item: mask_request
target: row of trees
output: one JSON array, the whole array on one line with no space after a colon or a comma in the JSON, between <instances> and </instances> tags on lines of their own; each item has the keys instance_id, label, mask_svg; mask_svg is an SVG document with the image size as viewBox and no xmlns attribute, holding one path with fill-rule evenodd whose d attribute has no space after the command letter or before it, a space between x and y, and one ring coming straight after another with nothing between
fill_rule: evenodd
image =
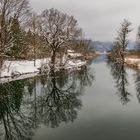
<instances>
[{"instance_id":1,"label":"row of trees","mask_svg":"<svg viewBox=\"0 0 140 140\"><path fill-rule=\"evenodd\" d=\"M47 9L42 12L38 14L33 13L30 9L30 5L28 0L1 0L0 3L0 55L3 56L3 55L14 59L25 58L29 58L46 57L46 55L52 55L51 59L54 64L55 62L56 55L58 51L64 52L69 48L73 47L74 48L79 47L79 42L83 42L82 35L82 29L78 27L78 24L76 19L75 18L55 9ZM80 49L84 50L85 46L85 43L80 43Z\"/></svg>"}]
</instances>

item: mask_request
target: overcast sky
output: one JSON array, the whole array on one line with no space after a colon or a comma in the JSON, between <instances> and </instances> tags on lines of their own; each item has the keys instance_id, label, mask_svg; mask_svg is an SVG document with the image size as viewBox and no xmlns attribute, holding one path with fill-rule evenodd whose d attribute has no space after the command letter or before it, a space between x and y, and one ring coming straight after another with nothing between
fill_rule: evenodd
<instances>
[{"instance_id":1,"label":"overcast sky","mask_svg":"<svg viewBox=\"0 0 140 140\"><path fill-rule=\"evenodd\" d=\"M86 37L94 40L103 41L113 41L116 36L116 32L121 22L125 18L132 22L133 23L132 25L133 31L130 35L130 40L135 40L136 36L137 27L139 26L140 22L140 0L29 0L31 1L31 5L35 11L40 11L44 9L56 8L57 9L74 16L78 21L80 27L82 27Z\"/></svg>"}]
</instances>

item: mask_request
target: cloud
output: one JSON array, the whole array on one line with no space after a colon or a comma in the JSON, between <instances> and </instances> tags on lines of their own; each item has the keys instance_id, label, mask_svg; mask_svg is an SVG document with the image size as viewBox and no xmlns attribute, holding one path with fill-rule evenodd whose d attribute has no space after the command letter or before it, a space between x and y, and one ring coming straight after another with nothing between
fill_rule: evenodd
<instances>
[{"instance_id":1,"label":"cloud","mask_svg":"<svg viewBox=\"0 0 140 140\"><path fill-rule=\"evenodd\" d=\"M71 15L74 15L77 20L78 20L79 24L83 29L87 37L93 39L93 40L108 41L113 41L113 40L116 36L116 31L119 27L121 21L125 18L129 19L133 24L134 31L133 32L130 37L133 40L135 40L137 26L140 24L140 15L139 17L140 9L140 1L138 0L129 1L127 0L50 0L30 0L32 6L35 11L40 11L44 9L53 8L51 7L56 8Z\"/></svg>"}]
</instances>

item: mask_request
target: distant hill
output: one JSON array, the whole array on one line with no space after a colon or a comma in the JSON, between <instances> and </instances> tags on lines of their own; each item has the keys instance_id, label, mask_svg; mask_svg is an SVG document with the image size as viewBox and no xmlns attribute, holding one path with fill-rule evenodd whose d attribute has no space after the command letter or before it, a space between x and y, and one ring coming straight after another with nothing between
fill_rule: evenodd
<instances>
[{"instance_id":1,"label":"distant hill","mask_svg":"<svg viewBox=\"0 0 140 140\"><path fill-rule=\"evenodd\" d=\"M89 48L87 48L91 51L105 52L110 51L113 47L113 42L106 42L94 41L90 41ZM134 42L130 42L127 49L130 50L134 50L135 48L135 43Z\"/></svg>"},{"instance_id":2,"label":"distant hill","mask_svg":"<svg viewBox=\"0 0 140 140\"><path fill-rule=\"evenodd\" d=\"M91 41L89 47L90 52L91 51L95 51L102 52L108 51L112 49L113 43L109 42L105 42L95 41Z\"/></svg>"}]
</instances>

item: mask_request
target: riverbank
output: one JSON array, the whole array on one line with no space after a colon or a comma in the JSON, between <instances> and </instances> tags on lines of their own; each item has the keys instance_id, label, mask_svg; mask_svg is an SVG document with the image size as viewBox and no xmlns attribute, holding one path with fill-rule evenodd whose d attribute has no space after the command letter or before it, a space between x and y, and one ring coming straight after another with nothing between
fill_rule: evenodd
<instances>
[{"instance_id":1,"label":"riverbank","mask_svg":"<svg viewBox=\"0 0 140 140\"><path fill-rule=\"evenodd\" d=\"M5 60L2 65L0 69L0 83L4 83L10 81L24 79L28 78L33 77L43 72L44 72L47 74L49 74L50 70L50 65L51 59L49 58L45 58L43 59L36 59L35 61L33 60L21 60L13 61ZM58 58L56 58L56 63L55 65L56 69L54 70L58 71L62 69L72 69L76 68L76 69L82 66L87 64L88 61L95 59L100 55L93 52L89 52L84 54L84 55L80 53L76 53L70 50L69 50L67 55L62 58L61 60Z\"/></svg>"},{"instance_id":2,"label":"riverbank","mask_svg":"<svg viewBox=\"0 0 140 140\"><path fill-rule=\"evenodd\" d=\"M92 60L96 59L96 58L100 55L94 52L89 52L85 54L84 58L88 61L89 59L89 61Z\"/></svg>"},{"instance_id":3,"label":"riverbank","mask_svg":"<svg viewBox=\"0 0 140 140\"><path fill-rule=\"evenodd\" d=\"M131 68L138 69L140 69L140 55L136 54L132 54L128 53L129 54L125 54L125 60L124 60L127 66ZM109 59L114 59L114 57L112 57L112 55L110 53L107 55Z\"/></svg>"},{"instance_id":4,"label":"riverbank","mask_svg":"<svg viewBox=\"0 0 140 140\"><path fill-rule=\"evenodd\" d=\"M7 61L7 60L3 63L0 74L0 78L5 78L18 76L27 74L36 73L40 73L43 67L45 67L48 72L50 69L49 65L50 63L50 58L46 58L44 59L38 59L35 61L35 65L34 66L34 61L22 60L24 61ZM70 69L75 67L79 67L86 64L86 61L77 60L75 59L71 59L73 60L68 60L66 64L62 67L65 69ZM58 65L57 68L58 69L59 69Z\"/></svg>"},{"instance_id":5,"label":"riverbank","mask_svg":"<svg viewBox=\"0 0 140 140\"><path fill-rule=\"evenodd\" d=\"M130 55L126 55L125 59L125 63L128 65L126 66L137 69L140 69L140 56L138 55L134 55L128 54Z\"/></svg>"}]
</instances>

